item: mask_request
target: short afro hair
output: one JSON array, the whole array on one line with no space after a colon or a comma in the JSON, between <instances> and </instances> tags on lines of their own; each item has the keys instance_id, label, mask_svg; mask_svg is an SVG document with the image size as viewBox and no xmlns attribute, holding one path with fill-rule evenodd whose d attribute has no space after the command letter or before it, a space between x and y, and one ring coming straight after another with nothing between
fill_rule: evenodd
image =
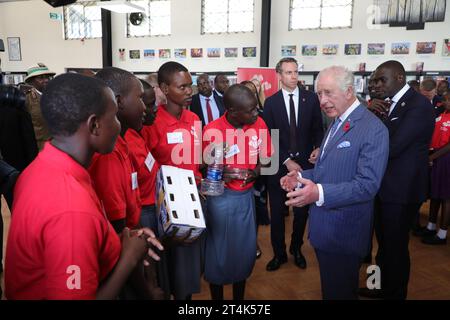
<instances>
[{"instance_id":1,"label":"short afro hair","mask_svg":"<svg viewBox=\"0 0 450 320\"><path fill-rule=\"evenodd\" d=\"M170 85L171 78L173 74L180 72L189 72L188 69L178 62L170 61L165 63L159 68L157 75L158 73L158 84L160 85L163 83Z\"/></svg>"},{"instance_id":2,"label":"short afro hair","mask_svg":"<svg viewBox=\"0 0 450 320\"><path fill-rule=\"evenodd\" d=\"M235 107L237 105L242 106L242 103L250 101L256 105L257 101L255 95L248 87L243 84L235 84L231 86L227 90L224 95L224 103L225 109L229 110L231 107Z\"/></svg>"},{"instance_id":3,"label":"short afro hair","mask_svg":"<svg viewBox=\"0 0 450 320\"><path fill-rule=\"evenodd\" d=\"M127 94L130 88L133 79L138 79L135 75L130 72L123 69L118 68L114 67L106 67L97 72L98 73L94 76L104 81L113 91L116 96L118 95L123 96Z\"/></svg>"},{"instance_id":4,"label":"short afro hair","mask_svg":"<svg viewBox=\"0 0 450 320\"><path fill-rule=\"evenodd\" d=\"M139 80L141 83L143 87L144 91L147 90L154 88L145 80L139 78Z\"/></svg>"},{"instance_id":5,"label":"short afro hair","mask_svg":"<svg viewBox=\"0 0 450 320\"><path fill-rule=\"evenodd\" d=\"M93 113L100 117L106 112L106 91L108 87L104 82L98 79L74 73L67 73L58 76L50 81L40 100L42 113L44 118L47 123L49 131L52 136L71 136L77 131L81 123L85 122Z\"/></svg>"}]
</instances>

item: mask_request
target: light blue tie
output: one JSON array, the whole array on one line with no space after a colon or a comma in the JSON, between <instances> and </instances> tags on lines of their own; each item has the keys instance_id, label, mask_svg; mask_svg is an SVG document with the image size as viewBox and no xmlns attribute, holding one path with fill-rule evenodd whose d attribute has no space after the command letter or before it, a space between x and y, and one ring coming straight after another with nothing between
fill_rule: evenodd
<instances>
[{"instance_id":1,"label":"light blue tie","mask_svg":"<svg viewBox=\"0 0 450 320\"><path fill-rule=\"evenodd\" d=\"M329 134L327 142L326 140L326 145L324 147L324 152L327 146L328 145L335 134L339 125L341 121L340 118L336 118L331 128Z\"/></svg>"}]
</instances>

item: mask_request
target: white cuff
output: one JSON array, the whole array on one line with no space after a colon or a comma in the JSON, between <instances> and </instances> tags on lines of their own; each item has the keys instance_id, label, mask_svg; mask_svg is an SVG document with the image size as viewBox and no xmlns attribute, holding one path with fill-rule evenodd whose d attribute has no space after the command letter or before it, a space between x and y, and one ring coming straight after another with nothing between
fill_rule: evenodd
<instances>
[{"instance_id":1,"label":"white cuff","mask_svg":"<svg viewBox=\"0 0 450 320\"><path fill-rule=\"evenodd\" d=\"M319 193L319 199L320 200L316 201L316 205L319 207L323 205L324 203L324 197L323 188L321 184L317 184L318 189Z\"/></svg>"},{"instance_id":2,"label":"white cuff","mask_svg":"<svg viewBox=\"0 0 450 320\"><path fill-rule=\"evenodd\" d=\"M290 158L287 158L283 163L284 166L289 159L290 161Z\"/></svg>"}]
</instances>

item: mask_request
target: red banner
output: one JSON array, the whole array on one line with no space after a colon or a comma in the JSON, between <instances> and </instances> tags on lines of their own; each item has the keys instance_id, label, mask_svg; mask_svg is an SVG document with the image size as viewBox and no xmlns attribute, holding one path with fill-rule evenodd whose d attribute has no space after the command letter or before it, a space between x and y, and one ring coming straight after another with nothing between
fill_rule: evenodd
<instances>
[{"instance_id":1,"label":"red banner","mask_svg":"<svg viewBox=\"0 0 450 320\"><path fill-rule=\"evenodd\" d=\"M239 83L245 80L249 80L256 79L261 83L264 89L264 93L266 98L272 95L278 91L278 80L277 75L275 69L269 68L237 68L237 82Z\"/></svg>"}]
</instances>

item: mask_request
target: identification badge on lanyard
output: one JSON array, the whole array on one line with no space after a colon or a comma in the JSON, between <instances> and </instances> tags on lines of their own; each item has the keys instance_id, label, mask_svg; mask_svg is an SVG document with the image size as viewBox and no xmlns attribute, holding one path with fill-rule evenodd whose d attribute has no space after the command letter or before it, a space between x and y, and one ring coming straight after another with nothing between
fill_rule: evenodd
<instances>
[{"instance_id":1,"label":"identification badge on lanyard","mask_svg":"<svg viewBox=\"0 0 450 320\"><path fill-rule=\"evenodd\" d=\"M153 167L155 163L155 160L151 153L149 152L145 161L145 163L149 171L151 172Z\"/></svg>"},{"instance_id":2,"label":"identification badge on lanyard","mask_svg":"<svg viewBox=\"0 0 450 320\"><path fill-rule=\"evenodd\" d=\"M226 160L227 159L239 153L240 152L239 148L237 144L235 144L231 146L228 151L225 155Z\"/></svg>"},{"instance_id":3,"label":"identification badge on lanyard","mask_svg":"<svg viewBox=\"0 0 450 320\"><path fill-rule=\"evenodd\" d=\"M138 179L137 172L133 172L131 175L132 185L132 190L134 190L138 188Z\"/></svg>"},{"instance_id":4,"label":"identification badge on lanyard","mask_svg":"<svg viewBox=\"0 0 450 320\"><path fill-rule=\"evenodd\" d=\"M170 132L172 133L167 133L167 143L170 144L176 144L183 143L183 137L182 132Z\"/></svg>"}]
</instances>

